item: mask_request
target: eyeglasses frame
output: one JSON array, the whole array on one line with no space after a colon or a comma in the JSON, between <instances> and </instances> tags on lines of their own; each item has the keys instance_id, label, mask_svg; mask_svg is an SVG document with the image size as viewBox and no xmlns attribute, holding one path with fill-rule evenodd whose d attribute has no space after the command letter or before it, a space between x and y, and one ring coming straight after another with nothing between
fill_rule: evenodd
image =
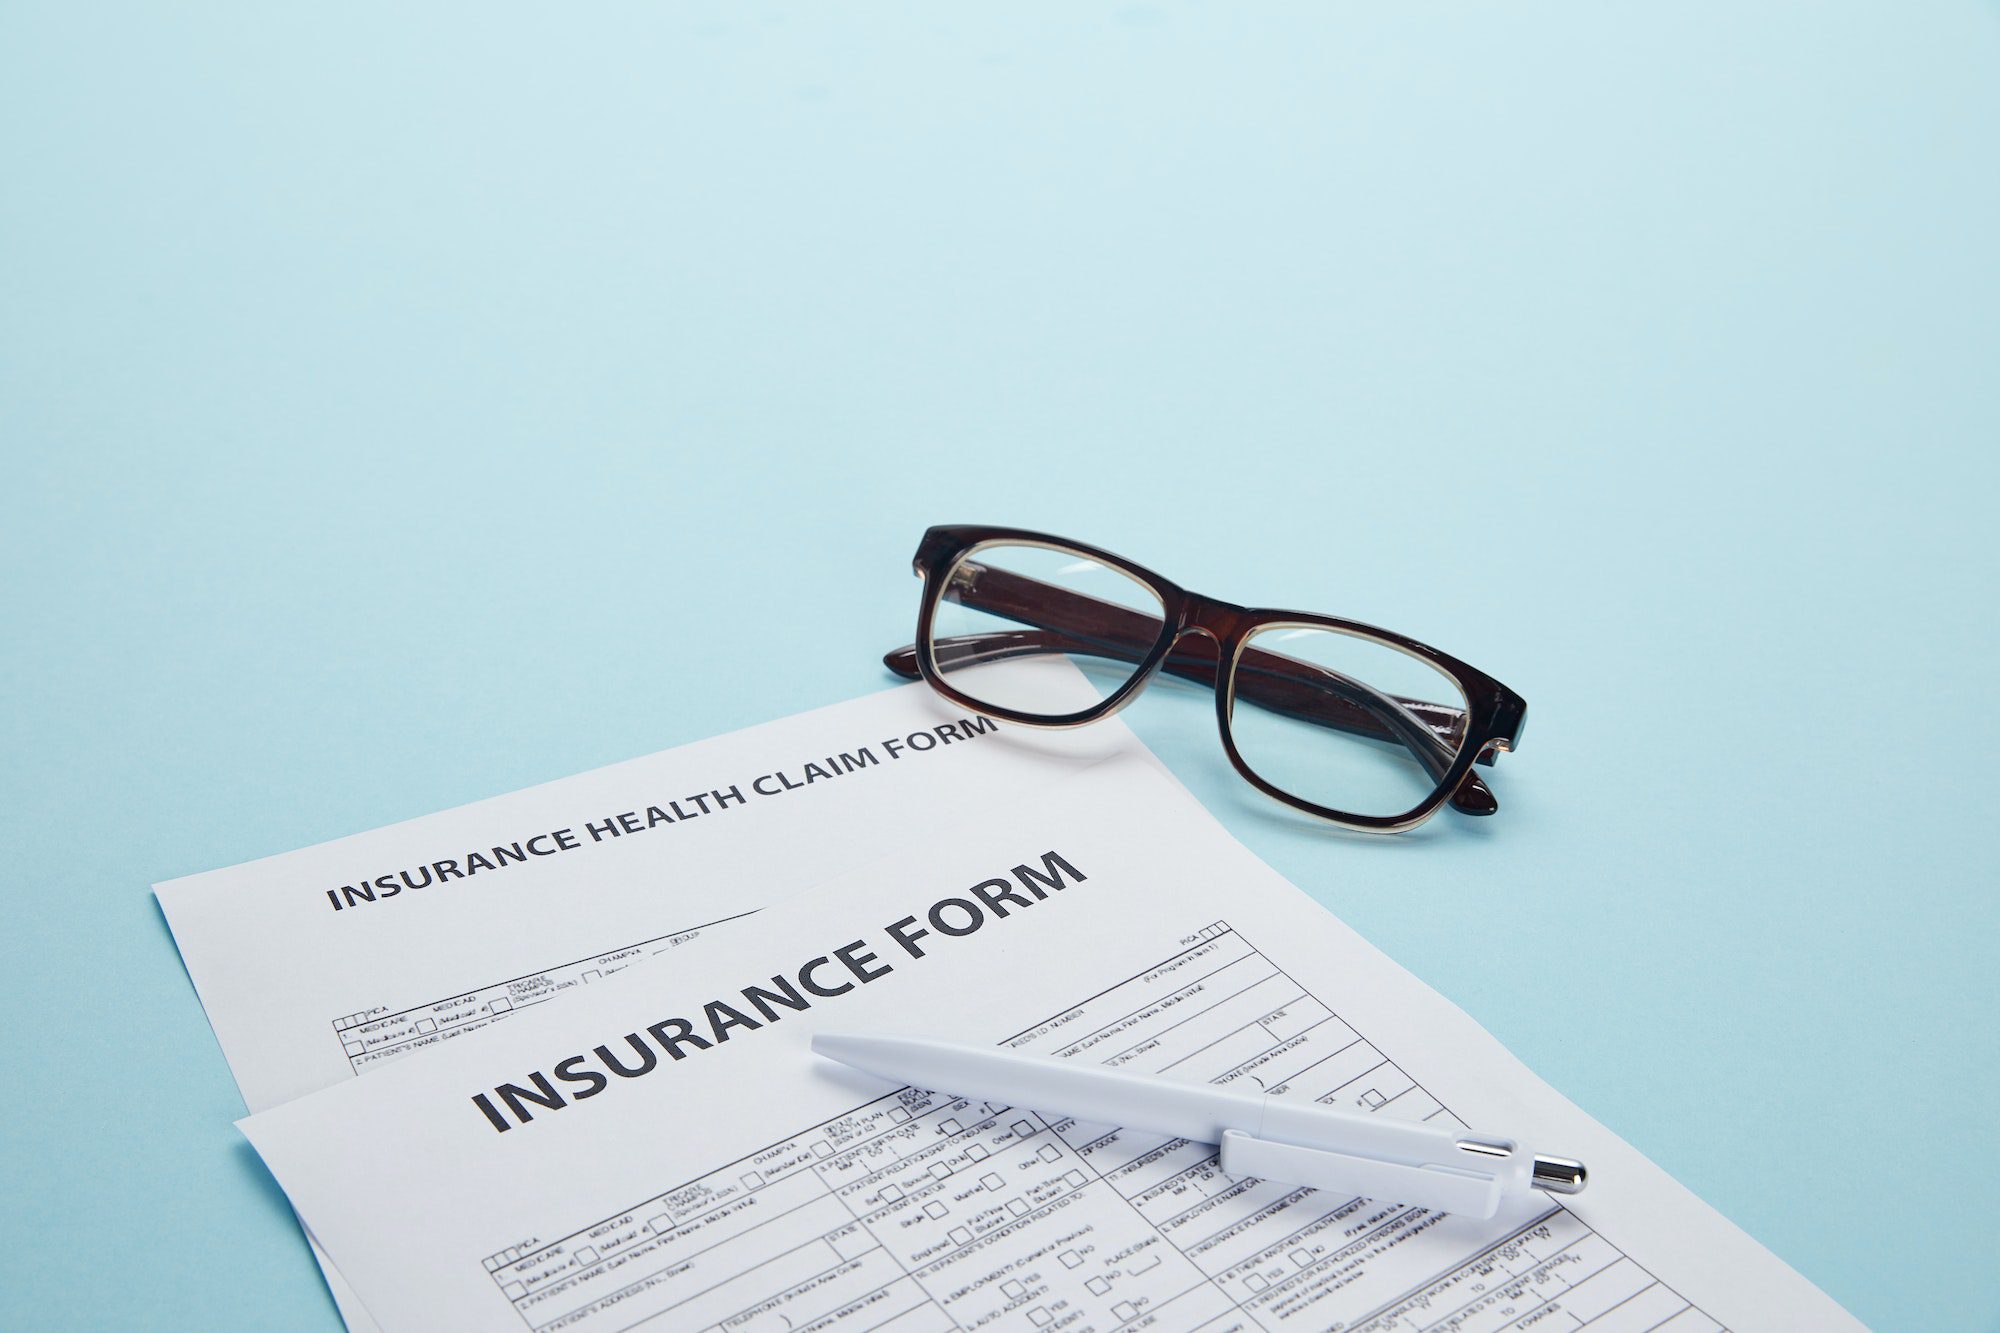
<instances>
[{"instance_id":1,"label":"eyeglasses frame","mask_svg":"<svg viewBox=\"0 0 2000 1333\"><path fill-rule=\"evenodd\" d=\"M954 524L928 528L912 561L924 583L914 653L916 671L940 695L978 714L1019 725L1051 730L1078 728L1117 714L1147 687L1186 637L1197 636L1212 642L1217 658L1214 686L1218 727L1225 752L1237 773L1270 798L1328 823L1364 833L1391 834L1407 831L1427 821L1465 785L1476 761L1490 765L1496 752L1513 752L1525 725L1526 701L1485 672L1418 640L1355 620L1283 609L1247 607L1187 590L1149 569L1101 548L1040 532L1000 526ZM1258 774L1239 753L1231 728L1238 670L1251 636L1262 630L1292 627L1330 630L1367 640L1423 661L1454 681L1465 701L1466 727L1459 749L1430 794L1407 812L1391 816L1374 816L1323 806L1279 788ZM1090 558L1126 575L1149 589L1161 601L1163 628L1159 639L1120 687L1089 708L1054 717L1026 713L973 698L954 687L934 659L933 626L954 568L981 549L995 545L1028 546ZM1496 803L1466 813L1491 813Z\"/></svg>"}]
</instances>

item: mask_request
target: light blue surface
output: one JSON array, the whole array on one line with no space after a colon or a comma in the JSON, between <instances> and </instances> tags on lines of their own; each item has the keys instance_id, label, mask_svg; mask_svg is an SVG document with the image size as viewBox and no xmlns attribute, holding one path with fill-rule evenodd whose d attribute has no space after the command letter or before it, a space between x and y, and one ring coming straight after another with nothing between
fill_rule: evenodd
<instances>
[{"instance_id":1,"label":"light blue surface","mask_svg":"<svg viewBox=\"0 0 2000 1333\"><path fill-rule=\"evenodd\" d=\"M335 1316L282 1201L230 1126L242 1107L146 888L153 881L287 849L871 690L915 614L908 556L929 521L1008 521L1093 539L1215 595L1341 613L1418 634L1491 670L1531 700L1525 744L1495 775L1503 813L1381 842L1306 829L1230 776L1201 702L1157 690L1126 716L1245 842L1488 1026L1546 1077L1876 1326L2000 1329L1996 1037L1994 508L2000 424L2000 33L1992 5L1004 5L976 18L941 6L110 5L13 2L0 9L0 554L4 559L5 1112L0 1112L0 1327L334 1329Z\"/></svg>"}]
</instances>

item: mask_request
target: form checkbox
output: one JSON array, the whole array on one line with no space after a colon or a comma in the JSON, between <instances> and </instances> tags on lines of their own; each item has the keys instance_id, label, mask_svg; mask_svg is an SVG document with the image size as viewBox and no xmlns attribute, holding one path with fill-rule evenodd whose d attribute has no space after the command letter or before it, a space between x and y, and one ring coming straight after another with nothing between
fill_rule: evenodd
<instances>
[{"instance_id":1,"label":"form checkbox","mask_svg":"<svg viewBox=\"0 0 2000 1333\"><path fill-rule=\"evenodd\" d=\"M950 1240L961 1245L969 1243L972 1238L969 1228L961 1226L952 1229L947 1233Z\"/></svg>"},{"instance_id":2,"label":"form checkbox","mask_svg":"<svg viewBox=\"0 0 2000 1333\"><path fill-rule=\"evenodd\" d=\"M989 1173L981 1177L980 1183L985 1189L996 1190L1003 1188L1005 1183L1004 1179L996 1173Z\"/></svg>"},{"instance_id":3,"label":"form checkbox","mask_svg":"<svg viewBox=\"0 0 2000 1333\"><path fill-rule=\"evenodd\" d=\"M933 1201L925 1206L924 1213L931 1219L941 1219L947 1215L948 1210L945 1205L939 1202Z\"/></svg>"},{"instance_id":4,"label":"form checkbox","mask_svg":"<svg viewBox=\"0 0 2000 1333\"><path fill-rule=\"evenodd\" d=\"M974 1161L984 1160L989 1154L987 1148L980 1144L974 1143L965 1150L967 1158Z\"/></svg>"},{"instance_id":5,"label":"form checkbox","mask_svg":"<svg viewBox=\"0 0 2000 1333\"><path fill-rule=\"evenodd\" d=\"M1110 1290L1111 1284L1108 1278L1098 1276L1089 1280L1086 1285L1089 1291L1094 1294L1102 1296Z\"/></svg>"},{"instance_id":6,"label":"form checkbox","mask_svg":"<svg viewBox=\"0 0 2000 1333\"><path fill-rule=\"evenodd\" d=\"M427 1017L418 1020L415 1025L415 1030L420 1034L428 1034L434 1032L437 1026L435 1019Z\"/></svg>"},{"instance_id":7,"label":"form checkbox","mask_svg":"<svg viewBox=\"0 0 2000 1333\"><path fill-rule=\"evenodd\" d=\"M510 1012L513 1006L509 998L502 996L491 1000L486 1007L490 1013L497 1014Z\"/></svg>"},{"instance_id":8,"label":"form checkbox","mask_svg":"<svg viewBox=\"0 0 2000 1333\"><path fill-rule=\"evenodd\" d=\"M1018 1280L1009 1280L1002 1283L1002 1290L1009 1298L1018 1299L1026 1295L1026 1286Z\"/></svg>"},{"instance_id":9,"label":"form checkbox","mask_svg":"<svg viewBox=\"0 0 2000 1333\"><path fill-rule=\"evenodd\" d=\"M1061 1253L1060 1260L1065 1268L1074 1269L1080 1266L1083 1262L1082 1256L1074 1250L1068 1250Z\"/></svg>"},{"instance_id":10,"label":"form checkbox","mask_svg":"<svg viewBox=\"0 0 2000 1333\"><path fill-rule=\"evenodd\" d=\"M1060 1158L1060 1150L1053 1144L1045 1144L1038 1151L1037 1155L1043 1162L1052 1162Z\"/></svg>"},{"instance_id":11,"label":"form checkbox","mask_svg":"<svg viewBox=\"0 0 2000 1333\"><path fill-rule=\"evenodd\" d=\"M1010 1126L1011 1131L1016 1137L1024 1139L1031 1137L1036 1133L1035 1127L1029 1122L1025 1120L1018 1120Z\"/></svg>"},{"instance_id":12,"label":"form checkbox","mask_svg":"<svg viewBox=\"0 0 2000 1333\"><path fill-rule=\"evenodd\" d=\"M903 1199L904 1193L899 1186L892 1184L885 1184L880 1191L880 1198L885 1202L896 1202Z\"/></svg>"},{"instance_id":13,"label":"form checkbox","mask_svg":"<svg viewBox=\"0 0 2000 1333\"><path fill-rule=\"evenodd\" d=\"M1053 1321L1053 1316L1045 1307L1037 1307L1029 1312L1031 1321L1037 1326L1045 1326Z\"/></svg>"},{"instance_id":14,"label":"form checkbox","mask_svg":"<svg viewBox=\"0 0 2000 1333\"><path fill-rule=\"evenodd\" d=\"M1018 1197L1007 1202L1006 1206L1008 1211L1012 1216L1019 1217L1029 1212L1029 1205L1022 1199Z\"/></svg>"}]
</instances>

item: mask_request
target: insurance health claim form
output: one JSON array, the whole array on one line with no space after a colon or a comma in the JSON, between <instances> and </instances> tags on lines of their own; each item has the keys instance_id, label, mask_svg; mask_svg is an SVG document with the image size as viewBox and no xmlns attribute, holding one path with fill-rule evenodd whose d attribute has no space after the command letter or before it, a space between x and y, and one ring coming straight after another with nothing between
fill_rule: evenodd
<instances>
[{"instance_id":1,"label":"insurance health claim form","mask_svg":"<svg viewBox=\"0 0 2000 1333\"><path fill-rule=\"evenodd\" d=\"M1009 727L953 710L925 685L908 685L321 845L154 886L158 899L249 1110L257 1112L446 1043L557 998L581 993L618 970L674 949L701 931L879 856L941 823L955 824L1112 755L1151 756L1121 723L1060 734ZM1081 708L1099 695L1067 660L1006 664L1017 688L1039 690L1057 712ZM315 1246L340 1311L354 1333L369 1333L373 1325Z\"/></svg>"},{"instance_id":2,"label":"insurance health claim form","mask_svg":"<svg viewBox=\"0 0 2000 1333\"><path fill-rule=\"evenodd\" d=\"M692 946L672 969L635 969L587 995L244 1121L244 1130L381 1324L391 1330L696 1331L1195 1330L1695 1330L1859 1327L1829 1299L1525 1069L1478 1026L1256 860L1180 789L1147 765L1099 764L1033 804L804 894ZM1588 1162L1591 1188L1571 1200L1537 1196L1483 1222L1220 1174L1212 1147L880 1082L810 1055L816 1027L921 1032L1371 1111L1522 1135Z\"/></svg>"}]
</instances>

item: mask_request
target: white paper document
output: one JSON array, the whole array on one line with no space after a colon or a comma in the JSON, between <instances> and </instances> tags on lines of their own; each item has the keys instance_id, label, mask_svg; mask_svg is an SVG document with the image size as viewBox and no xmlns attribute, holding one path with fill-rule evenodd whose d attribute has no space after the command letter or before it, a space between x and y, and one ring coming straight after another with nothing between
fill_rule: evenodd
<instances>
[{"instance_id":1,"label":"white paper document","mask_svg":"<svg viewBox=\"0 0 2000 1333\"><path fill-rule=\"evenodd\" d=\"M1238 846L1186 793L1145 765L1111 763L1074 778L1043 799L813 890L690 947L671 968L634 969L585 994L245 1121L243 1129L382 1325L391 1330L973 1330L1220 1330L1773 1329L1859 1327L1825 1296L1525 1069L1489 1035ZM818 1027L945 1036L1415 1119L1444 1119L1586 1161L1591 1187L1571 1200L1538 1195L1481 1222L1220 1174L1212 1147L1064 1119L1059 1108L1013 1108L885 1084L811 1056L809 1036Z\"/></svg>"},{"instance_id":2,"label":"white paper document","mask_svg":"<svg viewBox=\"0 0 2000 1333\"><path fill-rule=\"evenodd\" d=\"M1151 756L1120 722L1060 734L1008 726L953 710L928 687L917 683L314 847L154 886L161 906L248 1107L254 1113L462 1037L560 996L583 993L621 969L678 947L710 924L735 917L994 808L1112 755ZM1016 688L1041 690L1053 712L1080 709L1100 697L1077 669L1059 659L1006 665ZM360 1333L371 1327L335 1270L326 1276L345 1319Z\"/></svg>"}]
</instances>

